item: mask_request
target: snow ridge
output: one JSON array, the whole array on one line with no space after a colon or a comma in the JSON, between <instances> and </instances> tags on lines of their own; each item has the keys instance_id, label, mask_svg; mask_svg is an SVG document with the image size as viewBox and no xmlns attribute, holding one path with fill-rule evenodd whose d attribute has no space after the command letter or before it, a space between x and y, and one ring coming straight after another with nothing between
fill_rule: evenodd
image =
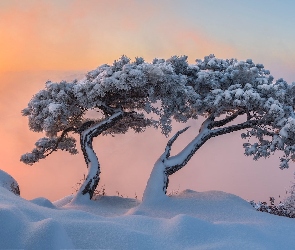
<instances>
[{"instance_id":1,"label":"snow ridge","mask_svg":"<svg viewBox=\"0 0 295 250\"><path fill-rule=\"evenodd\" d=\"M71 195L53 204L44 198L39 198L32 201L28 201L10 192L4 188L0 187L0 249L7 249L15 248L20 249L167 249L292 249L295 243L294 237L295 221L291 219L258 212L246 201L237 196L218 191L202 192L197 192L190 190L185 190L178 195L169 197L165 200L148 205L133 199L127 199L119 197L110 197L104 196L83 206L73 206L69 205ZM106 213L112 208L112 213Z\"/></svg>"}]
</instances>

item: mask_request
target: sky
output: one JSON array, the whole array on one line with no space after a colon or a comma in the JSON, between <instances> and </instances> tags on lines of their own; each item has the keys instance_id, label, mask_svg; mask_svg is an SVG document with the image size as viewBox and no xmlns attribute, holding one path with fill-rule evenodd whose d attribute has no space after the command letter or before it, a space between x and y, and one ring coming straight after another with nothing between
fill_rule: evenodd
<instances>
[{"instance_id":1,"label":"sky","mask_svg":"<svg viewBox=\"0 0 295 250\"><path fill-rule=\"evenodd\" d=\"M2 141L0 148L0 168L13 176L20 183L21 195L25 198L30 199L42 196L54 201L75 191L75 185L87 171L81 154L71 156L64 152L58 152L32 166L27 166L19 161L20 155L31 150L36 140L43 135L29 131L26 118L21 116L21 112L35 93L42 89L47 80L58 81L82 78L84 74L102 64L111 63L124 54L131 58L142 56L149 62L154 58L168 58L174 55L187 55L190 63L209 54L214 54L220 58L236 58L240 60L252 59L256 63L262 63L275 78L283 78L289 82L295 81L295 30L294 1L290 0L279 1L275 0L248 1L214 0L165 0L109 1L29 0L22 1L12 0L0 0L0 137ZM279 160L277 155L265 160L254 161L250 158L243 155L242 141L239 132L210 140L197 152L188 165L171 177L169 192L190 188L197 191L220 190L238 195L245 199L267 200L269 196L283 196L293 180L294 164L289 169L282 171L278 168ZM95 139L94 146L102 166L101 183L109 195L114 195L118 192L125 196L140 198L154 163L163 151L168 139L155 129L149 129L141 134L129 133L114 137L99 137ZM180 137L172 152L176 153L197 135L201 121L190 121L191 128ZM175 123L173 133L185 125Z\"/></svg>"}]
</instances>

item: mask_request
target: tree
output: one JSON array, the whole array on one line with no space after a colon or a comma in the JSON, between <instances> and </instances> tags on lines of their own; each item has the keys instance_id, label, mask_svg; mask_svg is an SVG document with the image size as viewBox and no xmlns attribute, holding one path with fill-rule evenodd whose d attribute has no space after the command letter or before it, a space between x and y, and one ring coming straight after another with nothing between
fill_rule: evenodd
<instances>
[{"instance_id":1,"label":"tree","mask_svg":"<svg viewBox=\"0 0 295 250\"><path fill-rule=\"evenodd\" d=\"M118 134L124 134L130 127L137 132L142 132L148 126L154 125L156 127L160 126L163 134L167 135L171 130L171 116L180 121L185 121L194 115L186 104L189 98L194 99L195 97L187 95L190 87L185 85L187 78L175 70L172 63L174 59L166 60L155 59L152 63L146 63L141 57L132 62L126 56L122 56L119 60L114 62L111 66L105 64L86 74L85 79L79 81L54 83L50 81L47 82L45 88L33 96L27 107L22 112L23 116L28 116L30 130L37 132L44 132L46 136L37 141L32 152L22 155L21 161L31 165L48 156L58 150L65 150L72 154L77 154L76 142L75 138L69 135L70 132L77 133L80 137L81 148L88 170L86 179L80 188L74 200L91 199L100 179L100 165L92 145L93 139L99 135ZM97 119L90 119L86 117L89 110L96 110L101 116ZM145 116L151 112L156 114L160 117L159 122Z\"/></svg>"},{"instance_id":2,"label":"tree","mask_svg":"<svg viewBox=\"0 0 295 250\"><path fill-rule=\"evenodd\" d=\"M32 152L22 156L21 160L28 164L32 164L46 157L58 149L65 150L73 154L77 153L75 138L68 136L69 132L79 133L81 148L89 171L85 181L79 190L76 198L86 197L91 199L94 191L99 182L100 166L92 145L93 139L99 135L124 133L130 128L140 133L148 126L160 127L163 134L167 136L171 130L171 119L185 123L189 118L196 119L200 116L205 118L196 138L190 143L176 156L170 157L170 151L173 143L186 129L179 131L168 143L164 153L156 163L153 170L144 194L144 198L165 195L170 175L181 169L204 143L211 138L233 132L246 129L241 137L249 141L243 144L246 155L253 155L255 160L264 157L268 157L278 150L284 153L280 165L281 169L287 168L289 160L294 158L295 146L294 142L295 130L294 99L295 83L287 84L282 78L275 82L269 71L264 69L263 64L254 64L251 59L239 62L235 59L217 59L214 55L210 55L201 60L196 60L196 64L192 65L188 64L186 56L174 56L167 60L161 59L154 59L152 63L146 63L142 58L138 58L132 63L129 58L123 56L111 66L105 64L88 73L85 79L68 83L64 81L57 83L47 82L45 88L35 95L23 111L23 116L28 116L30 129L36 132L45 132L46 136L37 141ZM102 115L99 119L87 119L86 112L93 109L97 111ZM155 120L145 115L153 112L159 119Z\"/></svg>"},{"instance_id":3,"label":"tree","mask_svg":"<svg viewBox=\"0 0 295 250\"><path fill-rule=\"evenodd\" d=\"M282 151L284 155L280 159L280 169L289 168L289 161L295 159L295 116L294 112L295 96L295 83L289 84L282 79L274 80L269 71L264 69L263 64L254 64L252 60L240 61L233 59L217 59L213 54L201 60L196 60L196 65L188 65L185 57L173 57L172 62L175 71L186 79L184 85L190 87L188 95L195 96L195 100L190 98L186 104L195 116L201 116L205 118L197 136L179 153L174 156L170 156L170 151L173 143L181 133L185 132L187 128L176 133L168 142L165 151L154 165L142 200L148 202L164 198L168 185L170 176L185 166L198 149L211 138L238 131L243 130L242 138L249 140L243 144L246 156L253 156L254 160L272 155L276 151Z\"/></svg>"}]
</instances>

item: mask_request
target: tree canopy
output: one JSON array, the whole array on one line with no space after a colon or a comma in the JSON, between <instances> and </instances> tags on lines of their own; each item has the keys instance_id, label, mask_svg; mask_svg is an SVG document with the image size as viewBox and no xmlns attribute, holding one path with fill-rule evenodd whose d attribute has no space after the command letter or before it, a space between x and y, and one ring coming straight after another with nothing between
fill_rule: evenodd
<instances>
[{"instance_id":1,"label":"tree canopy","mask_svg":"<svg viewBox=\"0 0 295 250\"><path fill-rule=\"evenodd\" d=\"M87 73L85 79L78 81L69 82L63 81L59 83L47 82L45 88L33 96L27 108L23 109L22 114L29 117L29 129L35 132L45 132L47 138L42 138L36 143L36 147L32 153L23 155L21 160L28 164L32 164L45 157L47 153L59 149L68 151L71 153L76 153L76 145L73 138L64 136L71 131L78 132L91 123L89 119L84 117L87 111L93 109L97 109L102 112L103 118L114 114L116 110L120 109L128 114L121 121L110 127L105 132L105 134L125 133L129 128L133 128L137 132L139 132L148 125L152 124L161 126L163 134L167 135L171 130L171 116L184 122L190 117L191 110L187 107L186 103L189 96L187 93L189 89L185 84L186 77L174 70L170 61L160 60L156 59L151 63L147 63L141 58L136 58L135 62L131 62L127 57L123 56L119 60L114 62L113 66L107 65L103 65L94 70ZM153 112L161 115L160 121L157 122L151 119L143 118L143 114L132 112L137 111ZM161 108L156 105L158 101L161 101ZM101 120L97 119L92 122L98 122Z\"/></svg>"}]
</instances>

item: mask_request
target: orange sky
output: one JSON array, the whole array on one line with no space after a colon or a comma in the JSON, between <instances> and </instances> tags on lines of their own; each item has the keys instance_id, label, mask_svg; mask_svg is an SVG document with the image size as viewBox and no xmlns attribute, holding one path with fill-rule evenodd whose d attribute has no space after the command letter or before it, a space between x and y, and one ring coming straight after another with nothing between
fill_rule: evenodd
<instances>
[{"instance_id":1,"label":"orange sky","mask_svg":"<svg viewBox=\"0 0 295 250\"><path fill-rule=\"evenodd\" d=\"M0 10L0 28L1 32L0 49L0 71L15 70L74 70L89 69L106 62L111 62L124 53L131 57L141 55L150 60L156 57L167 57L172 55L176 52L183 54L192 54L202 56L213 51L219 51L220 56L234 56L233 50L230 46L209 39L200 31L186 25L186 23L175 20L169 16L162 20L160 17L165 6L161 5L144 4L138 1L60 1L64 4L53 1L27 1L31 4L24 4L18 0Z\"/></svg>"},{"instance_id":2,"label":"orange sky","mask_svg":"<svg viewBox=\"0 0 295 250\"><path fill-rule=\"evenodd\" d=\"M26 1L2 0L0 6L0 135L2 141L0 148L0 168L14 176L20 184L23 197L28 198L43 196L53 200L71 193L75 184L86 171L82 155L71 156L66 153L56 153L33 166L27 166L19 162L20 155L32 149L34 143L41 135L29 132L26 118L20 116L20 110L24 108L34 93L44 87L44 82L49 79L56 81L80 77L86 72L104 63L111 63L123 54L133 58L141 55L149 61L156 57L168 58L173 55L188 55L191 63L196 59L212 53L221 58L253 59L257 62L262 63L277 77L284 77L289 81L295 79L294 67L295 63L294 44L295 33L293 28L294 20L288 13L289 6L282 4L275 6L272 0L263 13L258 12L260 3L255 3L256 8L252 8L225 0L222 6L216 1L192 1L186 0L181 2L164 0L160 1L108 1L30 0ZM209 141L182 171L172 176L171 189L188 188L199 190L217 189L237 194L249 199L256 199L284 193L284 188L289 186L294 169L279 171L277 158L255 162L243 156L242 142L237 134ZM106 185L107 192L113 195L117 191L133 197L135 193L141 196L153 164L162 152L167 141L159 132L151 129L139 136L131 133L113 138L104 137L95 139L95 146L102 165L102 184ZM193 122L193 127L183 135L175 150L180 150L190 138L194 137L199 123ZM182 128L183 124L177 124L173 131ZM249 0L249 6L256 1Z\"/></svg>"}]
</instances>

